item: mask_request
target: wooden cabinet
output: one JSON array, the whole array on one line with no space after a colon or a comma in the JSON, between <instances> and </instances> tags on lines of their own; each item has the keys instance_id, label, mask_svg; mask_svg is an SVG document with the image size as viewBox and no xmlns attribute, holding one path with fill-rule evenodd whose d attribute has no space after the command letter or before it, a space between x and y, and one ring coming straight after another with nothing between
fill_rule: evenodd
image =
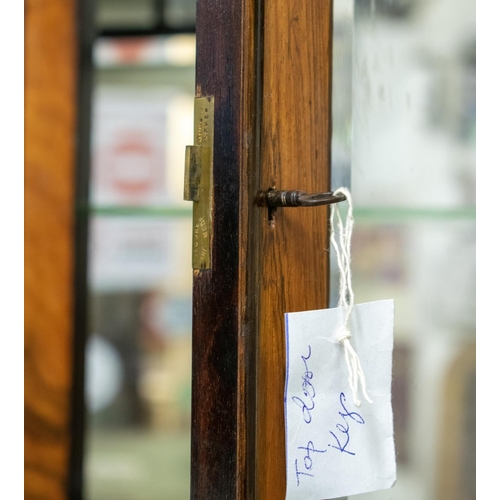
<instances>
[{"instance_id":1,"label":"wooden cabinet","mask_svg":"<svg viewBox=\"0 0 500 500\"><path fill-rule=\"evenodd\" d=\"M42 2L27 1L25 19L25 499L50 498L56 500L66 498L67 494L71 436L70 431L70 406L73 369L72 362L74 299L74 213L77 113L77 38L74 17L75 2L47 0Z\"/></svg>"},{"instance_id":2,"label":"wooden cabinet","mask_svg":"<svg viewBox=\"0 0 500 500\"><path fill-rule=\"evenodd\" d=\"M199 1L197 24L197 95L215 97L214 157L213 269L194 271L192 499L279 499L285 497L285 450L283 401L285 364L284 339L284 312L327 307L328 273L327 212L326 207L278 209L273 215L258 203L259 194L271 188L320 192L329 190L332 7L329 1L300 4L289 1L262 4L249 0L220 6L213 1Z\"/></svg>"}]
</instances>

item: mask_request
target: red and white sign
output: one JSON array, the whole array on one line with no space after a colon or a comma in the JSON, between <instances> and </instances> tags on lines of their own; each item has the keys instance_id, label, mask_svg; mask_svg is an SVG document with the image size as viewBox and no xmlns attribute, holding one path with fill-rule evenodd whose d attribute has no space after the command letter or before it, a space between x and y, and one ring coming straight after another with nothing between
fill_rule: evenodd
<instances>
[{"instance_id":1,"label":"red and white sign","mask_svg":"<svg viewBox=\"0 0 500 500\"><path fill-rule=\"evenodd\" d=\"M146 101L132 98L122 98L104 97L96 100L94 119L94 129L92 145L93 156L92 169L92 186L91 199L93 204L98 205L141 206L168 203L168 184L166 158L166 114L167 104L165 100L153 100Z\"/></svg>"}]
</instances>

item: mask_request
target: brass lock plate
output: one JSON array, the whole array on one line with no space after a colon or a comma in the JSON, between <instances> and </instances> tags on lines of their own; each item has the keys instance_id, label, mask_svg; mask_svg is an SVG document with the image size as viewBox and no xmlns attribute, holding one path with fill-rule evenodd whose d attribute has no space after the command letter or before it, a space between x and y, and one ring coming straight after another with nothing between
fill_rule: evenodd
<instances>
[{"instance_id":1,"label":"brass lock plate","mask_svg":"<svg viewBox=\"0 0 500 500\"><path fill-rule=\"evenodd\" d=\"M186 146L186 152L184 186L184 199L193 201L193 238L192 261L193 269L211 269L212 239L212 216L213 194L213 139L214 117L214 96L195 98L194 107L194 146Z\"/></svg>"}]
</instances>

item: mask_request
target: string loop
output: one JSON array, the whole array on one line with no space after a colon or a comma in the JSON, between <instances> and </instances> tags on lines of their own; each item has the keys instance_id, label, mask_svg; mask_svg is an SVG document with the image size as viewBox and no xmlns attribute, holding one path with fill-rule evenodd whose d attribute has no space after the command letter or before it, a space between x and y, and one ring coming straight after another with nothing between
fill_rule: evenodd
<instances>
[{"instance_id":1,"label":"string loop","mask_svg":"<svg viewBox=\"0 0 500 500\"><path fill-rule=\"evenodd\" d=\"M337 204L332 205L330 220L331 242L335 250L340 273L339 284L339 307L345 307L346 312L343 326L337 336L338 343L343 344L346 363L349 375L349 383L353 396L354 404L358 407L362 404L358 396L358 388L360 384L362 393L367 402L372 403L366 391L366 382L359 358L350 341L351 335L349 328L350 317L354 306L354 297L351 274L351 240L354 223L352 198L349 189L342 187L335 191L334 195L344 195L348 204L347 218L344 224ZM336 237L336 224L338 232L338 244Z\"/></svg>"}]
</instances>

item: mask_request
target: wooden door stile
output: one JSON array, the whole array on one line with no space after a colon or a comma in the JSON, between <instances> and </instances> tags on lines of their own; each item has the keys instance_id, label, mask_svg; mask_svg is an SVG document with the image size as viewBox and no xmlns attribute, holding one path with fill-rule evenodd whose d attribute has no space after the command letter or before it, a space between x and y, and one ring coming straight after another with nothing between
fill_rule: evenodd
<instances>
[{"instance_id":1,"label":"wooden door stile","mask_svg":"<svg viewBox=\"0 0 500 500\"><path fill-rule=\"evenodd\" d=\"M261 149L261 189L297 189L313 193L330 191L331 91L332 67L332 2L325 0L306 2L284 0L277 2L263 2L263 43ZM277 210L272 221L262 212L260 220L260 244L261 265L258 291L259 303L259 330L257 369L258 382L257 409L257 499L262 500L284 500L286 488L284 401L285 365L284 314L290 312L326 308L328 303L328 207L310 208L282 208Z\"/></svg>"},{"instance_id":2,"label":"wooden door stile","mask_svg":"<svg viewBox=\"0 0 500 500\"><path fill-rule=\"evenodd\" d=\"M249 278L255 274L254 262L248 249L254 244L250 232L249 216L255 209L253 198L256 150L257 28L258 4L256 0L241 0L227 1L199 0L197 6L197 30L196 97L214 96L214 106L212 263L210 269L194 271L193 277L192 442L191 499L230 500L252 498L254 485L255 376L254 372L255 338L253 331L255 319L255 299L249 288Z\"/></svg>"}]
</instances>

